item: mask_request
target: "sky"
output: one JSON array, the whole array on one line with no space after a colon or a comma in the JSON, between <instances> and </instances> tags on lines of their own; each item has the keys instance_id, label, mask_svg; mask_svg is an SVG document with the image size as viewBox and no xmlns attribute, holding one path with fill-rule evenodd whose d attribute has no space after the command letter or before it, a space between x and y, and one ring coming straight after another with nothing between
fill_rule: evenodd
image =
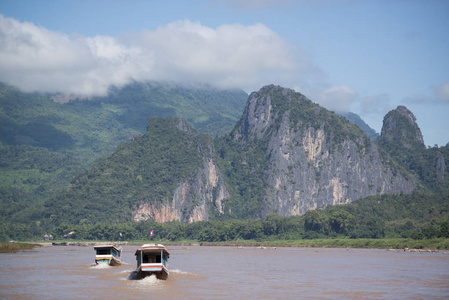
<instances>
[{"instance_id":1,"label":"sky","mask_svg":"<svg viewBox=\"0 0 449 300\"><path fill-rule=\"evenodd\" d=\"M443 0L238 0L41 0L0 0L0 81L17 87L25 91L51 92L83 96L106 95L109 85L123 86L133 81L159 80L186 83L208 84L222 88L238 88L250 93L268 84L275 84L298 91L313 101L333 111L351 111L356 113L376 131L380 133L384 115L401 104L413 112L424 137L425 144L444 146L449 142L449 1Z\"/></svg>"}]
</instances>

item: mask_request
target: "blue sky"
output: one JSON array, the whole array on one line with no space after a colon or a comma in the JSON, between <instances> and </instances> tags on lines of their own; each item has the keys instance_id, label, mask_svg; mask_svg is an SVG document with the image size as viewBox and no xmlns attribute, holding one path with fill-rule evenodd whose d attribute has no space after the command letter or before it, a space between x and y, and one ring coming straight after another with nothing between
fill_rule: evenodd
<instances>
[{"instance_id":1,"label":"blue sky","mask_svg":"<svg viewBox=\"0 0 449 300\"><path fill-rule=\"evenodd\" d=\"M383 1L343 0L251 0L183 1L97 0L47 1L0 0L0 80L19 87L26 91L45 91L84 95L103 95L110 84L123 85L133 80L165 80L206 83L227 88L240 88L249 93L271 83L294 89L330 110L352 111L360 115L371 127L380 132L384 115L399 105L406 105L415 115L427 145L447 145L449 138L449 1L425 0L387 0Z\"/></svg>"}]
</instances>

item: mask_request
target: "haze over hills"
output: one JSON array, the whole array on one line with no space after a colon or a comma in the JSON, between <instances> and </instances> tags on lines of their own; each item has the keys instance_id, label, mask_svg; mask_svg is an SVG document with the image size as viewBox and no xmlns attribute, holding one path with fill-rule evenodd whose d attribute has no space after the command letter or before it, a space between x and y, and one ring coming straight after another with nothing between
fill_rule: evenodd
<instances>
[{"instance_id":1,"label":"haze over hills","mask_svg":"<svg viewBox=\"0 0 449 300\"><path fill-rule=\"evenodd\" d=\"M110 98L71 101L63 104L55 103L46 95L21 93L10 87L4 87L2 100L2 122L7 125L2 130L2 176L9 179L2 187L2 218L19 223L38 222L43 229L65 224L93 224L113 219L120 221L136 221L148 219L160 222L176 220L184 222L230 218L262 218L274 213L284 216L302 215L308 211L351 202L371 195L388 194L407 194L417 189L427 189L447 193L448 179L446 165L449 158L449 146L426 150L419 136L420 132L414 118L402 107L387 114L379 143L374 142L357 127L344 118L314 103L298 92L273 85L265 86L247 98L244 110L229 132L211 139L216 131L203 135L191 123L205 131L215 128L214 118L220 116L218 124L228 124L232 118L226 113L225 99L230 96L233 115L237 114L239 100L243 92L208 89L198 90L160 84L135 84L138 86L112 91ZM44 133L28 124L40 121L38 128L52 128L49 133L66 133L73 141L60 144L38 137ZM151 112L169 116L150 118L143 134L140 135L138 119ZM399 143L412 154L408 157L420 157L420 170L397 150L398 146L390 143ZM182 113L185 106L187 112L194 112L185 118L170 118L174 112ZM121 145L107 157L108 149L126 138L135 137ZM82 160L93 153L102 158L93 164ZM129 109L119 99L132 99L136 105ZM196 119L194 107L201 108L206 117ZM88 124L98 124L93 129L107 125L105 131L90 131ZM64 189L73 176L81 172L68 187ZM37 190L41 192L39 199L32 199ZM208 107L204 108L207 99L213 99ZM401 118L405 118L411 125L404 125ZM144 109L139 110L137 103L143 103ZM26 102L26 96L38 101ZM82 126L72 128L77 120ZM77 138L84 135L82 142ZM61 112L60 107L68 108Z\"/></svg>"},{"instance_id":2,"label":"haze over hills","mask_svg":"<svg viewBox=\"0 0 449 300\"><path fill-rule=\"evenodd\" d=\"M104 144L110 144L114 146L136 133L143 133L149 118L153 116L178 117L183 117L200 132L210 134L214 136L230 131L241 114L247 97L246 93L240 90L222 90L207 86L184 86L179 84L150 82L142 83L135 82L121 88L110 87L108 97L92 97L81 101L75 97L61 95L37 93L24 93L13 87L0 84L1 118L1 141L6 144L38 146L61 152L82 148L94 150L85 157L95 156L95 152L111 153L111 149Z\"/></svg>"},{"instance_id":3,"label":"haze over hills","mask_svg":"<svg viewBox=\"0 0 449 300\"><path fill-rule=\"evenodd\" d=\"M361 117L356 114L351 112L335 112L339 115L346 118L347 119L352 123L358 126L367 136L373 140L376 140L380 135L373 129L360 118Z\"/></svg>"}]
</instances>

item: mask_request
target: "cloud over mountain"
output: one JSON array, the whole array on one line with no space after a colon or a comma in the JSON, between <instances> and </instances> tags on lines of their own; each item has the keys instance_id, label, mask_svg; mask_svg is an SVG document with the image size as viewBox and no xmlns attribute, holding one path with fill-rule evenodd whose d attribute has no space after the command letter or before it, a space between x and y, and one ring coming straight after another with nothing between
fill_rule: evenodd
<instances>
[{"instance_id":1,"label":"cloud over mountain","mask_svg":"<svg viewBox=\"0 0 449 300\"><path fill-rule=\"evenodd\" d=\"M44 91L86 95L103 95L111 84L121 86L133 80L165 80L185 82L193 81L209 83L220 87L255 88L286 73L294 72L296 64L292 50L275 32L261 24L246 26L238 24L230 24L212 28L188 20L175 22L152 30L144 30L140 32L119 37L101 36L86 37L55 32L31 23L21 22L0 15L0 81L17 86L26 91Z\"/></svg>"},{"instance_id":2,"label":"cloud over mountain","mask_svg":"<svg viewBox=\"0 0 449 300\"><path fill-rule=\"evenodd\" d=\"M323 91L318 97L320 104L331 110L338 111L343 111L345 112L350 111L350 105L356 100L357 94L354 90L347 86L331 86Z\"/></svg>"}]
</instances>

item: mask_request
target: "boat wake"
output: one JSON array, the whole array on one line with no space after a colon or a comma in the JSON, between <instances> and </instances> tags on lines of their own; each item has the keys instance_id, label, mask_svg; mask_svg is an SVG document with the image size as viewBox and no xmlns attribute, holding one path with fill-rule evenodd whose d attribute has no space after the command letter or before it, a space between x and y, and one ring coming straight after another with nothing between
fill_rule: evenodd
<instances>
[{"instance_id":1,"label":"boat wake","mask_svg":"<svg viewBox=\"0 0 449 300\"><path fill-rule=\"evenodd\" d=\"M134 288L139 289L144 289L148 288L157 289L163 288L165 286L166 282L165 280L160 280L154 275L148 276L142 279L138 278L136 274L136 272L132 272L128 277L129 282Z\"/></svg>"},{"instance_id":2,"label":"boat wake","mask_svg":"<svg viewBox=\"0 0 449 300\"><path fill-rule=\"evenodd\" d=\"M170 269L170 274L173 275L178 276L195 277L203 277L203 276L193 273L191 273L175 269L171 270Z\"/></svg>"},{"instance_id":3,"label":"boat wake","mask_svg":"<svg viewBox=\"0 0 449 300\"><path fill-rule=\"evenodd\" d=\"M112 268L111 266L105 263L101 264L95 264L90 267L92 269L107 269Z\"/></svg>"},{"instance_id":4,"label":"boat wake","mask_svg":"<svg viewBox=\"0 0 449 300\"><path fill-rule=\"evenodd\" d=\"M170 273L182 275L195 275L195 274L187 272L181 271L182 270L173 269L168 271L170 271Z\"/></svg>"},{"instance_id":5,"label":"boat wake","mask_svg":"<svg viewBox=\"0 0 449 300\"><path fill-rule=\"evenodd\" d=\"M142 284L147 285L157 285L161 283L161 281L154 275L150 275L152 276L148 276L140 280Z\"/></svg>"}]
</instances>

